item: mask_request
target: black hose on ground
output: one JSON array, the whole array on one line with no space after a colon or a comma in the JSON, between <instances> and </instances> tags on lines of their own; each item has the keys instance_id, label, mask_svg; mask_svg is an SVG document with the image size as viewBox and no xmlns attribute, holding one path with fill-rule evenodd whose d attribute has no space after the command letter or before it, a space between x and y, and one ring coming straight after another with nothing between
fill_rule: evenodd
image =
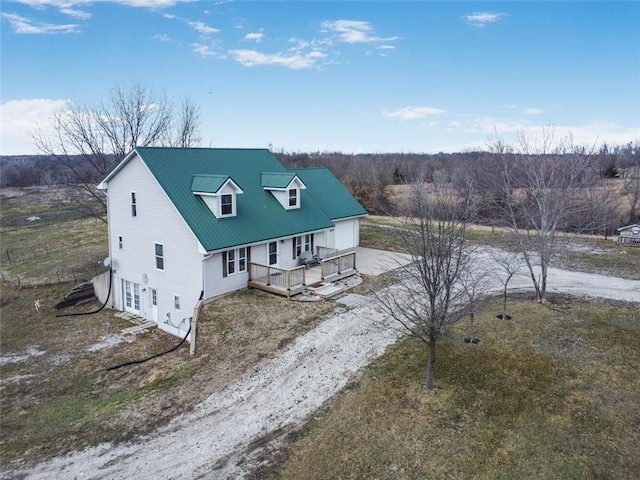
<instances>
[{"instance_id":1,"label":"black hose on ground","mask_svg":"<svg viewBox=\"0 0 640 480\"><path fill-rule=\"evenodd\" d=\"M102 306L96 310L88 312L78 312L74 313L60 314L56 315L56 317L61 317L78 316L94 314L98 313L105 308L109 300L112 286L112 281L113 273L111 267L109 270L109 279L110 277L108 294L106 299Z\"/></svg>"},{"instance_id":2,"label":"black hose on ground","mask_svg":"<svg viewBox=\"0 0 640 480\"><path fill-rule=\"evenodd\" d=\"M185 342L189 335L191 330L191 324L184 338L177 345L166 351L152 355L148 357L143 359L130 361L126 362L106 368L106 371L109 371L121 368L126 366L143 363L150 360L158 357L172 352L176 350Z\"/></svg>"}]
</instances>

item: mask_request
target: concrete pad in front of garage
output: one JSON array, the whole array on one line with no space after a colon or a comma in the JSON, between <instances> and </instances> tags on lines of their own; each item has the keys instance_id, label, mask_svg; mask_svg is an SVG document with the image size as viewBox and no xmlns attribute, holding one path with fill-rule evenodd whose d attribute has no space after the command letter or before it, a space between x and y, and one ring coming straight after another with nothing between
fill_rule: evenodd
<instances>
[{"instance_id":1,"label":"concrete pad in front of garage","mask_svg":"<svg viewBox=\"0 0 640 480\"><path fill-rule=\"evenodd\" d=\"M356 269L361 273L367 275L378 275L408 264L411 262L411 255L362 247L355 247L356 257Z\"/></svg>"}]
</instances>

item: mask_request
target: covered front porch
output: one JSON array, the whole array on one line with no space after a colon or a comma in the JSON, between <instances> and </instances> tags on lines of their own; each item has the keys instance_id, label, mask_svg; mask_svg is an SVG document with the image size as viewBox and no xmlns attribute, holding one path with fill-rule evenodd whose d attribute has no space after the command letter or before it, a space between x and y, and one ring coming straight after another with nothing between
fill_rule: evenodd
<instances>
[{"instance_id":1,"label":"covered front porch","mask_svg":"<svg viewBox=\"0 0 640 480\"><path fill-rule=\"evenodd\" d=\"M249 277L248 286L288 297L301 293L307 288L319 287L323 284L328 284L356 274L356 252L352 251L340 253L338 250L324 247L317 247L316 262L312 265L301 265L291 269L287 269L250 262L249 267Z\"/></svg>"}]
</instances>

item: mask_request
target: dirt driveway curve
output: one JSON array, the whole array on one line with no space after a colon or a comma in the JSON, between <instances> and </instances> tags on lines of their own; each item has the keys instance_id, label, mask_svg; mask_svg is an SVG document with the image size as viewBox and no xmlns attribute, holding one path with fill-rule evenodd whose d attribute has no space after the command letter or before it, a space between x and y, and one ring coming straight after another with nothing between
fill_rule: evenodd
<instances>
[{"instance_id":1,"label":"dirt driveway curve","mask_svg":"<svg viewBox=\"0 0 640 480\"><path fill-rule=\"evenodd\" d=\"M397 340L398 334L388 328L385 318L367 297L349 294L339 300L341 308L316 328L296 340L282 355L246 373L240 380L221 392L212 394L192 412L181 415L153 434L122 445L104 444L41 464L28 471L12 472L3 478L52 479L153 479L158 480L181 479L241 479L253 465L252 459L264 444L278 438L290 426L300 424L326 401L345 387L361 368L383 353L387 346ZM548 291L640 302L640 281L550 269ZM521 274L511 281L510 288L529 288L532 282ZM496 278L495 290L502 287Z\"/></svg>"}]
</instances>

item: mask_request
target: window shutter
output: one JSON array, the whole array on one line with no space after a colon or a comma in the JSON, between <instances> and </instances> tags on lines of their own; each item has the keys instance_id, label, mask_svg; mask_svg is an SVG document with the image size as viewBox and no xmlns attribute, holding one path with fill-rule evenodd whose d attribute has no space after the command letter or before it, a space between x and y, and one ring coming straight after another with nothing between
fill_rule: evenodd
<instances>
[{"instance_id":1,"label":"window shutter","mask_svg":"<svg viewBox=\"0 0 640 480\"><path fill-rule=\"evenodd\" d=\"M292 259L294 260L296 259L297 243L297 237L293 237L292 242Z\"/></svg>"},{"instance_id":2,"label":"window shutter","mask_svg":"<svg viewBox=\"0 0 640 480\"><path fill-rule=\"evenodd\" d=\"M227 252L225 251L223 252L222 253L222 257L223 273L223 277L227 277L228 274L227 269Z\"/></svg>"},{"instance_id":3,"label":"window shutter","mask_svg":"<svg viewBox=\"0 0 640 480\"><path fill-rule=\"evenodd\" d=\"M247 266L251 261L251 247L247 247L246 250Z\"/></svg>"}]
</instances>

